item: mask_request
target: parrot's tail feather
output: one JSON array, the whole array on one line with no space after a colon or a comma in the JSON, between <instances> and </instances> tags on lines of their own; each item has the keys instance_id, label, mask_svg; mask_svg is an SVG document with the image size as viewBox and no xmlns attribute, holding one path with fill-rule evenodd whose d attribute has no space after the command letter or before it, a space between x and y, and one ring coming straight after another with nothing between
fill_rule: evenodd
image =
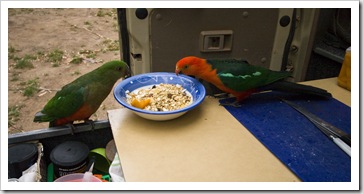
<instances>
[{"instance_id":1,"label":"parrot's tail feather","mask_svg":"<svg viewBox=\"0 0 363 194\"><path fill-rule=\"evenodd\" d=\"M43 122L43 117L46 115L41 112L37 112L35 115L33 122Z\"/></svg>"},{"instance_id":2,"label":"parrot's tail feather","mask_svg":"<svg viewBox=\"0 0 363 194\"><path fill-rule=\"evenodd\" d=\"M332 97L332 94L327 91L323 89L307 85L300 84L292 82L284 81L278 81L280 82L276 82L267 86L268 89L286 92L299 94L306 95L318 96L328 98Z\"/></svg>"},{"instance_id":3,"label":"parrot's tail feather","mask_svg":"<svg viewBox=\"0 0 363 194\"><path fill-rule=\"evenodd\" d=\"M55 123L55 121L50 121L49 124L49 128L57 126Z\"/></svg>"},{"instance_id":4,"label":"parrot's tail feather","mask_svg":"<svg viewBox=\"0 0 363 194\"><path fill-rule=\"evenodd\" d=\"M37 112L34 117L33 122L48 122L52 120L54 120L49 117L49 116L45 114L40 111L41 112Z\"/></svg>"}]
</instances>

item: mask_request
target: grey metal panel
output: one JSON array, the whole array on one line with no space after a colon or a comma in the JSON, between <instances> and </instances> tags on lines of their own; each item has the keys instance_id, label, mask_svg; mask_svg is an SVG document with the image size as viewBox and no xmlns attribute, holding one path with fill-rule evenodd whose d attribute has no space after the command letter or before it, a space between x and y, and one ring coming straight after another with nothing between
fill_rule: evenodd
<instances>
[{"instance_id":1,"label":"grey metal panel","mask_svg":"<svg viewBox=\"0 0 363 194\"><path fill-rule=\"evenodd\" d=\"M174 71L175 63L183 57L193 55L208 58L242 58L247 59L251 64L269 67L276 29L278 22L279 9L270 9L266 8L252 9L244 9L240 8L230 9L224 9L209 8L203 9L197 8L185 9L177 8L175 9L153 9L150 15L150 19L151 65L151 71ZM203 31L210 31L213 30L233 30L233 42L231 51L215 52L201 52L199 44L200 33Z\"/></svg>"},{"instance_id":2,"label":"grey metal panel","mask_svg":"<svg viewBox=\"0 0 363 194\"><path fill-rule=\"evenodd\" d=\"M102 120L98 121L94 121L94 128L93 130L90 124L82 123L73 125L75 126L75 128L73 132L71 128L72 127L65 125L67 126L59 126L50 128L42 129L35 130L22 133L10 134L9 133L8 140L8 144L20 143L22 142L35 141L53 137L55 137L74 134L90 131L95 130L106 129L110 128L110 124L108 120Z\"/></svg>"}]
</instances>

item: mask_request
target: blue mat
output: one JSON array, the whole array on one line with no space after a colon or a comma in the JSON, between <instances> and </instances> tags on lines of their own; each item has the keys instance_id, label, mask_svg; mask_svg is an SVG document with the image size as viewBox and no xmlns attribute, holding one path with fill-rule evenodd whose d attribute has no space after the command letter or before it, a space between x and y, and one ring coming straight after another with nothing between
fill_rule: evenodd
<instances>
[{"instance_id":1,"label":"blue mat","mask_svg":"<svg viewBox=\"0 0 363 194\"><path fill-rule=\"evenodd\" d=\"M276 92L271 92L253 95L241 103L243 105L239 108L228 106L224 107L241 123L268 149L293 172L303 181L310 182L351 182L351 158L326 136L305 117L287 104L279 100L280 97L293 102L305 108L309 111L346 132L350 135L351 123L351 108L334 99L310 99L288 95ZM220 103L233 102L235 98L220 100Z\"/></svg>"}]
</instances>

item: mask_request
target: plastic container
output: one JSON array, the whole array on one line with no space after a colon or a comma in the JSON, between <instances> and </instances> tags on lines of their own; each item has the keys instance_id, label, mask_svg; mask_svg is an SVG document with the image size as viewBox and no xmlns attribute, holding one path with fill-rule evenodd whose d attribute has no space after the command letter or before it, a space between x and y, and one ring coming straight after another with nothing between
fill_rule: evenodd
<instances>
[{"instance_id":1,"label":"plastic container","mask_svg":"<svg viewBox=\"0 0 363 194\"><path fill-rule=\"evenodd\" d=\"M66 141L53 149L50 155L50 159L53 163L54 167L54 174L55 178L56 178L70 174L75 173L85 173L88 162L88 157L89 149L87 145L81 142L75 141Z\"/></svg>"},{"instance_id":2,"label":"plastic container","mask_svg":"<svg viewBox=\"0 0 363 194\"><path fill-rule=\"evenodd\" d=\"M102 180L94 176L93 175L87 178L87 181L84 181L83 178L85 174L83 173L72 173L74 174L69 174L61 177L55 180L54 182L102 182Z\"/></svg>"},{"instance_id":3,"label":"plastic container","mask_svg":"<svg viewBox=\"0 0 363 194\"><path fill-rule=\"evenodd\" d=\"M345 88L350 91L351 89L351 47L349 47L346 51L344 59L341 70L338 77L338 85L344 88Z\"/></svg>"},{"instance_id":4,"label":"plastic container","mask_svg":"<svg viewBox=\"0 0 363 194\"><path fill-rule=\"evenodd\" d=\"M31 143L21 143L23 144L19 144L9 147L8 150L8 167L9 169L8 174L8 178L18 178L22 176L22 172L29 168L31 166L35 163L36 163L38 156L38 150L36 145Z\"/></svg>"},{"instance_id":5,"label":"plastic container","mask_svg":"<svg viewBox=\"0 0 363 194\"><path fill-rule=\"evenodd\" d=\"M90 158L95 157L95 161L94 168L95 169L102 172L103 174L107 174L110 166L110 162L107 157L105 148L96 148L92 150L91 150L89 154L89 159L92 159Z\"/></svg>"}]
</instances>

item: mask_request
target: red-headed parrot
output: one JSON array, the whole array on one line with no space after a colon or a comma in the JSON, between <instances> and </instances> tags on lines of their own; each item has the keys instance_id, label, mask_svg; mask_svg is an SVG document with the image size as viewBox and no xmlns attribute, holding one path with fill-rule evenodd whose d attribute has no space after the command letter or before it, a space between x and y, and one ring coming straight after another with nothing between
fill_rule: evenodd
<instances>
[{"instance_id":1,"label":"red-headed parrot","mask_svg":"<svg viewBox=\"0 0 363 194\"><path fill-rule=\"evenodd\" d=\"M50 122L50 127L68 124L73 124L74 121L84 120L85 121L89 121L90 116L97 111L101 104L109 94L117 80L128 75L129 71L128 65L122 61L111 61L106 63L94 70L78 78L72 82L62 87L62 89L56 93L54 97L50 99L41 111L35 114L34 122Z\"/></svg>"},{"instance_id":2,"label":"red-headed parrot","mask_svg":"<svg viewBox=\"0 0 363 194\"><path fill-rule=\"evenodd\" d=\"M229 93L236 97L238 103L249 96L253 93L260 92L266 90L275 90L320 96L327 97L331 97L331 94L322 89L286 81L283 80L291 75L290 72L277 71L273 71L263 67L251 65L245 60L227 59L204 59L192 56L184 57L176 63L175 73L177 74L181 73L202 79L212 84L224 92Z\"/></svg>"}]
</instances>

